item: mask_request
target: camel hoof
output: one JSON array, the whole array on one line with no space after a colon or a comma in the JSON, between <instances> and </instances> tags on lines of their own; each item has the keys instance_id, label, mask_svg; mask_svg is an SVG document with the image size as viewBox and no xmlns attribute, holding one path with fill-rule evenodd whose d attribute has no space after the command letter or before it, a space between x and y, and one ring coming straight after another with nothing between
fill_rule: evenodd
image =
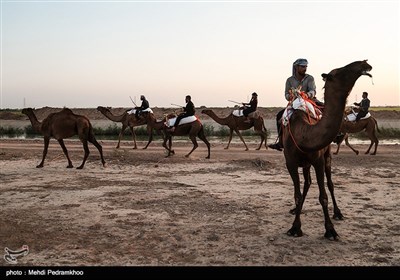
<instances>
[{"instance_id":1,"label":"camel hoof","mask_svg":"<svg viewBox=\"0 0 400 280\"><path fill-rule=\"evenodd\" d=\"M335 220L344 220L344 217L340 211L338 213L334 213L333 217L331 217Z\"/></svg>"},{"instance_id":2,"label":"camel hoof","mask_svg":"<svg viewBox=\"0 0 400 280\"><path fill-rule=\"evenodd\" d=\"M75 169L83 169L83 166L80 166Z\"/></svg>"},{"instance_id":3,"label":"camel hoof","mask_svg":"<svg viewBox=\"0 0 400 280\"><path fill-rule=\"evenodd\" d=\"M359 153L359 151L355 151L356 155L360 154Z\"/></svg>"},{"instance_id":4,"label":"camel hoof","mask_svg":"<svg viewBox=\"0 0 400 280\"><path fill-rule=\"evenodd\" d=\"M229 149L229 147L225 147L224 149Z\"/></svg>"},{"instance_id":5,"label":"camel hoof","mask_svg":"<svg viewBox=\"0 0 400 280\"><path fill-rule=\"evenodd\" d=\"M73 168L73 165L68 165L67 168Z\"/></svg>"},{"instance_id":6,"label":"camel hoof","mask_svg":"<svg viewBox=\"0 0 400 280\"><path fill-rule=\"evenodd\" d=\"M334 156L335 155L339 154L337 152L333 152Z\"/></svg>"},{"instance_id":7,"label":"camel hoof","mask_svg":"<svg viewBox=\"0 0 400 280\"><path fill-rule=\"evenodd\" d=\"M301 228L296 228L292 227L291 229L287 231L287 235L295 237L299 237L303 236L303 232L302 232Z\"/></svg>"},{"instance_id":8,"label":"camel hoof","mask_svg":"<svg viewBox=\"0 0 400 280\"><path fill-rule=\"evenodd\" d=\"M294 209L289 210L289 213L295 215L296 213L296 208L292 208ZM303 213L303 210L300 212Z\"/></svg>"},{"instance_id":9,"label":"camel hoof","mask_svg":"<svg viewBox=\"0 0 400 280\"><path fill-rule=\"evenodd\" d=\"M372 153L369 155L376 155L376 153Z\"/></svg>"},{"instance_id":10,"label":"camel hoof","mask_svg":"<svg viewBox=\"0 0 400 280\"><path fill-rule=\"evenodd\" d=\"M210 159L210 156L207 156L206 159Z\"/></svg>"},{"instance_id":11,"label":"camel hoof","mask_svg":"<svg viewBox=\"0 0 400 280\"><path fill-rule=\"evenodd\" d=\"M337 241L339 240L339 236L334 229L330 229L332 230L327 230L324 236L326 238L331 241Z\"/></svg>"},{"instance_id":12,"label":"camel hoof","mask_svg":"<svg viewBox=\"0 0 400 280\"><path fill-rule=\"evenodd\" d=\"M133 147L134 150L138 149L136 148L138 147Z\"/></svg>"},{"instance_id":13,"label":"camel hoof","mask_svg":"<svg viewBox=\"0 0 400 280\"><path fill-rule=\"evenodd\" d=\"M187 158L191 155L188 154L184 156L186 157Z\"/></svg>"},{"instance_id":14,"label":"camel hoof","mask_svg":"<svg viewBox=\"0 0 400 280\"><path fill-rule=\"evenodd\" d=\"M43 168L43 165L37 165L36 168Z\"/></svg>"}]
</instances>

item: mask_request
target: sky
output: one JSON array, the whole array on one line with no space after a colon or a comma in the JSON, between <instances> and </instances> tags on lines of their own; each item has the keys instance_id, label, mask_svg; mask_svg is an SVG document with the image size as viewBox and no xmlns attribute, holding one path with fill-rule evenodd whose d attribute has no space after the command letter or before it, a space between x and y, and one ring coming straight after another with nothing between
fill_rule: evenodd
<instances>
[{"instance_id":1,"label":"sky","mask_svg":"<svg viewBox=\"0 0 400 280\"><path fill-rule=\"evenodd\" d=\"M32 1L0 0L1 25L0 102L1 109L17 109L27 107L47 107L94 108L98 106L125 107L134 106L130 98L139 105L140 95L145 95L152 107L169 107L173 104L185 105L185 96L190 94L196 107L234 107L235 102L249 102L252 92L258 92L259 107L284 107L287 103L284 94L285 80L292 74L292 63L298 58L306 58L309 63L307 73L315 77L317 89L317 98L323 101L324 83L320 75L355 61L367 59L372 67L373 79L363 76L358 79L348 99L348 103L360 102L363 91L368 91L372 106L400 106L400 47L400 8L399 1L227 1Z\"/></svg>"}]
</instances>

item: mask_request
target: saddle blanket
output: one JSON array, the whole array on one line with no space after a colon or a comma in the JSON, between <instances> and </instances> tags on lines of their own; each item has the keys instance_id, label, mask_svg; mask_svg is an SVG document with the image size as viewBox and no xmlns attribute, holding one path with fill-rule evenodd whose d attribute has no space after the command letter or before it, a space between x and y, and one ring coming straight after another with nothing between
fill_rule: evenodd
<instances>
[{"instance_id":1,"label":"saddle blanket","mask_svg":"<svg viewBox=\"0 0 400 280\"><path fill-rule=\"evenodd\" d=\"M285 127L289 122L290 118L294 111L295 110L301 110L305 112L310 114L314 119L318 119L319 120L322 116L322 114L320 110L315 108L314 107L309 101L305 100L301 97L297 97L292 103L292 104L287 106L283 114L282 119L282 123Z\"/></svg>"},{"instance_id":2,"label":"saddle blanket","mask_svg":"<svg viewBox=\"0 0 400 280\"><path fill-rule=\"evenodd\" d=\"M137 109L132 109L126 112L129 114L136 114ZM148 112L153 113L152 109L151 108L147 108L147 109L141 111L144 112Z\"/></svg>"},{"instance_id":3,"label":"saddle blanket","mask_svg":"<svg viewBox=\"0 0 400 280\"><path fill-rule=\"evenodd\" d=\"M233 110L232 114L234 115L232 116L240 117L244 116L243 113L243 109L235 109L237 110ZM257 111L253 112L252 112L248 114L248 117L253 118L258 118L259 114L259 112Z\"/></svg>"},{"instance_id":4,"label":"saddle blanket","mask_svg":"<svg viewBox=\"0 0 400 280\"><path fill-rule=\"evenodd\" d=\"M178 126L181 125L193 122L197 120L197 117L195 116L189 116L180 120ZM166 126L170 127L174 126L174 125L176 121L177 117L173 117L175 118L168 119L165 124Z\"/></svg>"},{"instance_id":5,"label":"saddle blanket","mask_svg":"<svg viewBox=\"0 0 400 280\"><path fill-rule=\"evenodd\" d=\"M354 112L349 114L348 114L345 119L348 121L352 122L356 120L356 117L358 113ZM360 120L366 119L372 116L371 115L369 112L365 115L367 116L362 117Z\"/></svg>"}]
</instances>

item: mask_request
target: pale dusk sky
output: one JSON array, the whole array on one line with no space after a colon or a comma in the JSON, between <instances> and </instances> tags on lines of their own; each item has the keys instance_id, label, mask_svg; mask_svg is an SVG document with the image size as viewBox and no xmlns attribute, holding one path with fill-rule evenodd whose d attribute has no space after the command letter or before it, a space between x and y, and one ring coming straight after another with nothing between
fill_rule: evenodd
<instances>
[{"instance_id":1,"label":"pale dusk sky","mask_svg":"<svg viewBox=\"0 0 400 280\"><path fill-rule=\"evenodd\" d=\"M285 107L284 88L286 79L291 75L292 63L298 58L306 58L309 62L308 73L314 76L317 86L317 97L323 101L323 83L321 74L346 65L354 61L367 59L372 66L373 79L365 76L359 78L347 102L361 101L362 91L368 91L372 106L400 106L400 100L400 47L400 12L399 1L188 1L1 1L1 108L46 107L94 108L98 106L133 107L130 96L138 103L140 94L146 95L151 107L171 107L171 103L184 105L185 95L190 94L196 107L231 107L236 104L228 101L248 102L253 91L259 94L259 107Z\"/></svg>"}]
</instances>

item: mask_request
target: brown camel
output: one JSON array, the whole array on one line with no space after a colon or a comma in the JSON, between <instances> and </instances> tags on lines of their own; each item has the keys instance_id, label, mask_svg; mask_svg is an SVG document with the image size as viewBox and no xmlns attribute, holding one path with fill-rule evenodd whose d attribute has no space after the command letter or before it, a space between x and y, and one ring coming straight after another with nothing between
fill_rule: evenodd
<instances>
[{"instance_id":1,"label":"brown camel","mask_svg":"<svg viewBox=\"0 0 400 280\"><path fill-rule=\"evenodd\" d=\"M334 207L334 219L342 219L343 217L336 203L334 192L334 187L331 177L331 163L330 144L339 131L347 98L358 78L363 74L372 77L368 72L373 68L365 61L357 61L340 68L332 70L329 74L321 74L325 81L325 91L324 95L325 103L325 107L323 116L320 121L311 120L311 124L306 113L300 110L296 110L291 117L288 125L283 127L283 142L286 165L294 184L294 195L296 208L295 213L295 218L292 227L288 230L287 234L291 236L302 236L301 223L300 217L303 204L311 182L310 177L310 166L314 167L317 179L317 183L319 188L319 201L323 210L325 222L325 237L331 240L337 240L338 237L328 213L328 199L324 184L324 172L326 173L328 188L331 194L332 200ZM303 195L300 190L300 182L298 170L299 167L303 167L304 185Z\"/></svg>"},{"instance_id":2,"label":"brown camel","mask_svg":"<svg viewBox=\"0 0 400 280\"><path fill-rule=\"evenodd\" d=\"M166 128L165 124L166 118L160 121L157 121L154 115L155 114L143 112L143 117L147 120L148 129L154 129L157 131L163 131L164 135L163 140L163 146L167 149L168 153L167 158L172 154L175 154L174 150L171 149L172 143L172 136L181 136L188 135L191 140L193 144L193 149L184 157L189 157L192 152L198 147L198 144L195 137L199 137L207 146L208 150L208 156L205 158L210 158L210 145L208 141L205 136L204 131L203 125L201 123L198 119L195 122L179 125L176 128L174 132L169 132ZM166 144L167 140L169 143L168 148ZM148 146L152 140L149 140Z\"/></svg>"},{"instance_id":3,"label":"brown camel","mask_svg":"<svg viewBox=\"0 0 400 280\"><path fill-rule=\"evenodd\" d=\"M129 127L131 132L134 145L133 149L137 149L136 136L135 132L133 128L137 126L140 126L146 124L145 120L141 118L138 119L134 114L129 114L125 112L121 115L113 115L110 110L109 108L98 106L97 109L99 111L106 117L112 121L122 123L122 127L120 132L119 134L118 143L116 147L117 149L120 148L120 142L126 128Z\"/></svg>"},{"instance_id":4,"label":"brown camel","mask_svg":"<svg viewBox=\"0 0 400 280\"><path fill-rule=\"evenodd\" d=\"M375 118L372 116L366 119L361 119L357 122L353 121L348 121L343 117L340 132L344 134L344 138L340 139L338 138L333 141L337 144L337 150L332 154L338 154L340 147L341 143L345 140L345 144L358 155L359 151L355 149L350 145L348 141L349 133L355 133L365 131L367 135L371 142L369 147L365 153L368 154L374 143L375 145L374 151L370 154L375 156L377 148L379 141L376 135L376 130L379 132L378 124ZM348 114L346 113L344 117Z\"/></svg>"},{"instance_id":5,"label":"brown camel","mask_svg":"<svg viewBox=\"0 0 400 280\"><path fill-rule=\"evenodd\" d=\"M92 143L99 151L103 166L105 166L105 161L103 156L102 147L96 140L94 135L92 126L88 118L84 116L74 114L70 109L66 108L59 112L50 114L41 122L39 122L32 108L23 108L22 113L28 116L34 130L40 133L44 136L44 143L43 158L39 165L35 166L38 168L43 168L45 157L46 157L50 140L51 137L55 138L59 143L68 160L68 164L67 168L72 168L73 166L68 154L68 152L64 143L63 139L73 137L71 136L78 135L83 144L84 150L84 156L82 164L76 169L82 169L89 155L88 142Z\"/></svg>"},{"instance_id":6,"label":"brown camel","mask_svg":"<svg viewBox=\"0 0 400 280\"><path fill-rule=\"evenodd\" d=\"M263 118L260 116L256 119L250 117L251 123L244 122L246 117L235 117L232 113L228 116L224 118L219 117L210 109L205 109L201 112L211 117L215 121L219 124L228 126L230 130L229 140L227 145L224 149L229 149L233 134L234 130L245 146L245 151L249 150L239 130L246 130L254 127L255 132L261 136L261 142L259 146L256 150L260 150L260 149L264 141L266 149L268 149L267 144L267 131L265 127Z\"/></svg>"},{"instance_id":7,"label":"brown camel","mask_svg":"<svg viewBox=\"0 0 400 280\"><path fill-rule=\"evenodd\" d=\"M142 116L147 125L147 133L149 134L149 138L148 142L144 148L142 149L147 149L147 148L152 141L153 139L153 131L154 129L157 133L157 134L161 135L164 140L164 135L162 132L164 127L165 117L163 120L159 121L158 122L154 115L155 114L148 112L141 112Z\"/></svg>"}]
</instances>

